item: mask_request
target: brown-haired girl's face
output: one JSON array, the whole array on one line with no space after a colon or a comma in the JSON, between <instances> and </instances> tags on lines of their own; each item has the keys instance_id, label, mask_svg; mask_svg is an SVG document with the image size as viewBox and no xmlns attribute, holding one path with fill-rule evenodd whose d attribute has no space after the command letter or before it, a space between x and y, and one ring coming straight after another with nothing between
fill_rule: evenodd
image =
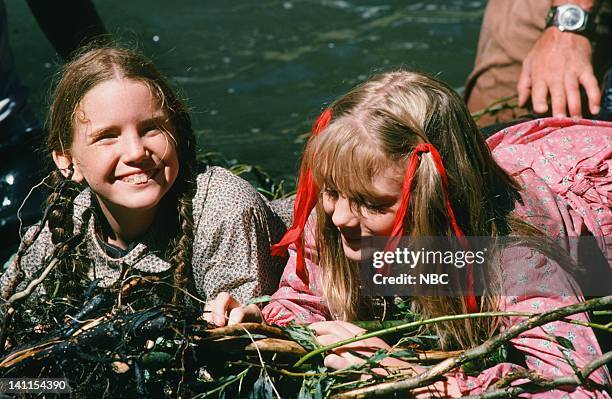
<instances>
[{"instance_id":1,"label":"brown-haired girl's face","mask_svg":"<svg viewBox=\"0 0 612 399\"><path fill-rule=\"evenodd\" d=\"M365 203L360 203L349 198L341 192L327 188L323 192L322 199L323 207L325 212L339 231L344 252L347 258L354 261L361 261L361 237L382 236L388 237L391 233L396 214L400 204L401 198L402 183L398 176L398 168L387 168L372 178L372 185L378 194Z\"/></svg>"},{"instance_id":2,"label":"brown-haired girl's face","mask_svg":"<svg viewBox=\"0 0 612 399\"><path fill-rule=\"evenodd\" d=\"M62 153L54 152L54 159L59 168L65 168L71 161L74 165L74 180L80 181L84 179L100 199L101 205L110 209L125 210L155 210L163 196L169 191L176 179L179 169L178 155L172 139L169 134L172 130L166 114L146 84L125 78L116 78L98 84L86 93L76 110L73 142L69 151Z\"/></svg>"}]
</instances>

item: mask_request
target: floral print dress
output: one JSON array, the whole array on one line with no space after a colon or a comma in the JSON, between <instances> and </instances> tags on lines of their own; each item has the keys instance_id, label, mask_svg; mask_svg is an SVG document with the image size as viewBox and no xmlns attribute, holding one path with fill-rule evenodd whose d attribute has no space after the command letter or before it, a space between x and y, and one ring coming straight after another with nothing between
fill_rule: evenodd
<instances>
[{"instance_id":1,"label":"floral print dress","mask_svg":"<svg viewBox=\"0 0 612 399\"><path fill-rule=\"evenodd\" d=\"M568 118L548 118L527 122L505 129L490 137L487 142L496 161L520 183L522 200L515 204L515 215L537 227L552 238L593 235L610 266L612 255L612 123ZM513 292L520 292L522 284L540 288L540 295L516 295L502 297L501 310L538 313L570 305L584 300L582 293L572 276L554 261L528 247L512 247L501 253L505 288ZM552 322L523 333L511 341L512 346L523 354L528 368L547 378L552 378L575 374L566 358L570 358L579 369L602 354L592 328L564 322ZM309 276L309 282L302 281L295 272L295 248L290 248L290 257L283 274L279 290L273 296L273 301L264 308L263 313L268 322L282 325L290 322L309 323L331 319L319 282L320 271L314 246L314 220L312 216L306 228L306 256L305 263ZM523 367L512 363L499 363L474 377L459 371L447 376L456 380L463 395L476 395L484 392L509 373ZM522 395L533 398L610 398L609 394L603 390L590 390L581 386L560 388L546 392ZM610 376L605 367L601 367L588 377L592 382L610 387ZM502 330L523 321L521 317L507 317L502 320ZM562 337L571 343L573 351L559 344L556 337ZM569 319L588 321L587 314L576 314ZM511 269L518 263L528 265L519 272ZM575 255L568 240L566 250ZM525 382L517 379L513 385Z\"/></svg>"}]
</instances>

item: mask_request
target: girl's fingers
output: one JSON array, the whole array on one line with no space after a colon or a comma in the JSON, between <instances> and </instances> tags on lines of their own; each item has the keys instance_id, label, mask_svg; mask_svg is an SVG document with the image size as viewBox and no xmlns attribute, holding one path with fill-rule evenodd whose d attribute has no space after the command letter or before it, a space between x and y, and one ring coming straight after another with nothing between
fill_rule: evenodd
<instances>
[{"instance_id":1,"label":"girl's fingers","mask_svg":"<svg viewBox=\"0 0 612 399\"><path fill-rule=\"evenodd\" d=\"M251 304L243 308L245 309L245 317L244 321L251 322L263 322L263 317L260 307L255 304Z\"/></svg>"},{"instance_id":2,"label":"girl's fingers","mask_svg":"<svg viewBox=\"0 0 612 399\"><path fill-rule=\"evenodd\" d=\"M366 332L366 330L355 325L349 322L341 321L339 321L340 325L355 336L361 335Z\"/></svg>"},{"instance_id":3,"label":"girl's fingers","mask_svg":"<svg viewBox=\"0 0 612 399\"><path fill-rule=\"evenodd\" d=\"M317 333L317 335L321 335L332 334L337 336L338 340L342 340L346 339L351 338L364 332L364 330L347 322L339 321L325 321L323 322L318 322L310 324L309 327Z\"/></svg>"},{"instance_id":4,"label":"girl's fingers","mask_svg":"<svg viewBox=\"0 0 612 399\"><path fill-rule=\"evenodd\" d=\"M228 323L226 324L231 325L237 324L241 322L245 319L245 309L242 307L236 307L229 312Z\"/></svg>"},{"instance_id":5,"label":"girl's fingers","mask_svg":"<svg viewBox=\"0 0 612 399\"><path fill-rule=\"evenodd\" d=\"M237 324L243 322L262 322L263 319L261 311L258 306L254 304L251 304L247 306L236 307L230 311L229 316L228 325Z\"/></svg>"},{"instance_id":6,"label":"girl's fingers","mask_svg":"<svg viewBox=\"0 0 612 399\"><path fill-rule=\"evenodd\" d=\"M316 322L309 325L309 328L315 331L318 335L333 334L337 329L337 322L335 321L324 321L320 322Z\"/></svg>"},{"instance_id":7,"label":"girl's fingers","mask_svg":"<svg viewBox=\"0 0 612 399\"><path fill-rule=\"evenodd\" d=\"M324 335L320 335L316 337L317 342L321 345L324 346L330 345L334 343L339 341L338 337L333 334L326 334Z\"/></svg>"},{"instance_id":8,"label":"girl's fingers","mask_svg":"<svg viewBox=\"0 0 612 399\"><path fill-rule=\"evenodd\" d=\"M221 327L226 325L226 321L227 313L236 307L240 307L240 303L227 292L223 292L218 294L216 298L205 306L206 313L204 315L205 320Z\"/></svg>"},{"instance_id":9,"label":"girl's fingers","mask_svg":"<svg viewBox=\"0 0 612 399\"><path fill-rule=\"evenodd\" d=\"M359 364L365 361L352 353L357 353L366 357L372 356L381 346L372 346L365 342L359 341L357 342L345 345L332 349L333 354L340 356L347 360L348 364ZM317 337L317 340L320 345L326 346L338 342L339 340L337 336L333 334L325 334Z\"/></svg>"},{"instance_id":10,"label":"girl's fingers","mask_svg":"<svg viewBox=\"0 0 612 399\"><path fill-rule=\"evenodd\" d=\"M232 305L235 300L230 294L226 292L221 292L213 302L211 309L214 324L221 327L226 325L226 312L230 309L230 305Z\"/></svg>"},{"instance_id":11,"label":"girl's fingers","mask_svg":"<svg viewBox=\"0 0 612 399\"><path fill-rule=\"evenodd\" d=\"M339 369L348 367L348 366L361 364L365 362L365 360L347 351L340 352L334 352L329 355L328 354L324 360L324 365L327 367ZM357 351L353 351L361 354L365 356L370 356L372 353L366 353Z\"/></svg>"},{"instance_id":12,"label":"girl's fingers","mask_svg":"<svg viewBox=\"0 0 612 399\"><path fill-rule=\"evenodd\" d=\"M327 355L324 359L324 363L325 367L336 369L342 369L347 367L350 365L347 359L339 355L333 353L329 355Z\"/></svg>"}]
</instances>

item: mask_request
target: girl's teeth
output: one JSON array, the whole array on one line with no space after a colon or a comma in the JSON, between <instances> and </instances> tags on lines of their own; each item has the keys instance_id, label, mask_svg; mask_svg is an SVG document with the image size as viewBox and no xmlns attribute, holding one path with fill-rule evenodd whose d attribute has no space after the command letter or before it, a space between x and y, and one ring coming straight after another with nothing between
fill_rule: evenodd
<instances>
[{"instance_id":1,"label":"girl's teeth","mask_svg":"<svg viewBox=\"0 0 612 399\"><path fill-rule=\"evenodd\" d=\"M126 177L123 181L128 183L139 184L145 183L149 180L149 176L146 174L139 174L135 175L131 175Z\"/></svg>"}]
</instances>

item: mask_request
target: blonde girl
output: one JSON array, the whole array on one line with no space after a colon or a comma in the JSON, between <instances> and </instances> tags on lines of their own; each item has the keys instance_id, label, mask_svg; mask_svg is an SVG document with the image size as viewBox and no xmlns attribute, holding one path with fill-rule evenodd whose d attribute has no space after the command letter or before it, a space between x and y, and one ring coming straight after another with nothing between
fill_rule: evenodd
<instances>
[{"instance_id":1,"label":"blonde girl","mask_svg":"<svg viewBox=\"0 0 612 399\"><path fill-rule=\"evenodd\" d=\"M285 324L293 321L312 324L322 345L336 342L364 332L349 322L383 316L390 306L360 296L359 262L362 258L362 238L370 236L458 236L521 237L523 245L498 250L484 274L485 294L478 298L468 289L464 296L413 296L413 309L425 318L441 315L495 310L544 311L579 302L583 297L570 273L572 260L551 246L548 238L563 237L587 231L598 237L608 236L612 218L604 193L612 179L609 167L612 124L589 121L551 118L514 127L490 138L488 147L459 96L443 82L423 74L399 71L376 76L333 103L319 118L305 152L292 227L274 249L277 254L288 248L291 256L272 302L263 309L263 317L268 323ZM520 359L519 364L501 363L470 377L458 371L430 388L444 395L455 396L481 393L514 368L526 367L548 377L573 374L558 345L549 335L551 331L572 340L575 350L570 354L579 368L602 353L591 329L558 321L527 332L511 342ZM523 320L516 317L470 319L434 325L442 347L449 349L465 349L483 342L497 331ZM336 349L324 359L327 366L341 369L361 360L350 353L353 349L367 355L389 346L377 338ZM578 387L536 394L532 397L607 397L605 392ZM499 296L500 289L517 292L525 282L545 289L549 295ZM597 384L609 384L609 374L603 367L589 377ZM582 179L591 183L591 192L570 189ZM404 361L386 358L385 366L408 367ZM526 275L512 268L520 264L535 264ZM429 398L428 390L416 393ZM588 320L583 313L574 318Z\"/></svg>"}]
</instances>

